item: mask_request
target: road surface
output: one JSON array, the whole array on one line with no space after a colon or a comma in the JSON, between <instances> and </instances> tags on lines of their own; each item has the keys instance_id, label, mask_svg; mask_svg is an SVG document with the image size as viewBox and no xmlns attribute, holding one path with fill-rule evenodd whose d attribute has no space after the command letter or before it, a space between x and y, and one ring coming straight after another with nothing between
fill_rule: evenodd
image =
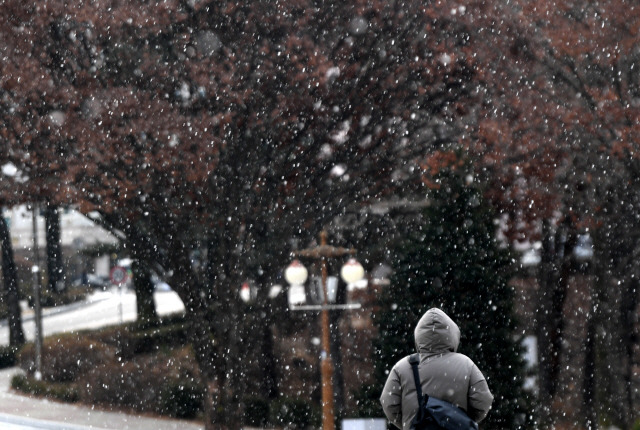
<instances>
[{"instance_id":1,"label":"road surface","mask_svg":"<svg viewBox=\"0 0 640 430\"><path fill-rule=\"evenodd\" d=\"M107 291L94 292L86 302L74 304L67 307L48 309L43 310L43 317L42 324L44 337L57 333L77 331L88 329L93 329L125 322L136 321L136 299L133 291L114 288ZM184 311L184 305L175 292L171 291L164 291L153 294L159 316L177 312ZM23 314L23 330L28 341L34 340L35 324L32 310L28 309ZM0 345L8 345L9 339L8 325L3 320L0 324Z\"/></svg>"}]
</instances>

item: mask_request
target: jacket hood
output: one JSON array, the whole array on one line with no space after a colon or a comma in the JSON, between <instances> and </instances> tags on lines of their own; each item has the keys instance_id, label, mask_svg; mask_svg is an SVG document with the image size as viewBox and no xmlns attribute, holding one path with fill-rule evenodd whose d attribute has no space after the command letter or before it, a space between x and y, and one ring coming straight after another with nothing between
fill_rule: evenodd
<instances>
[{"instance_id":1,"label":"jacket hood","mask_svg":"<svg viewBox=\"0 0 640 430\"><path fill-rule=\"evenodd\" d=\"M414 332L416 347L420 353L429 355L446 352L456 352L460 341L460 332L459 328L453 320L444 312L437 308L432 308L425 313L420 320L417 325Z\"/></svg>"}]
</instances>

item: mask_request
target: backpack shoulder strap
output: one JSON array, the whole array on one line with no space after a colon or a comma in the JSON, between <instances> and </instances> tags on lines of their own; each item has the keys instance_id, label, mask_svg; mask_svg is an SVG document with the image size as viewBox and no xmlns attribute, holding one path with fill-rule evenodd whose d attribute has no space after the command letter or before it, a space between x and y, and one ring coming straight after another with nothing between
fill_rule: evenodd
<instances>
[{"instance_id":1,"label":"backpack shoulder strap","mask_svg":"<svg viewBox=\"0 0 640 430\"><path fill-rule=\"evenodd\" d=\"M409 358L409 362L412 368L415 386L418 399L419 409L420 413L422 413L423 406L428 400L428 395L423 395L422 391L420 378L418 369L418 365L420 361L420 357L419 353L414 353Z\"/></svg>"}]
</instances>

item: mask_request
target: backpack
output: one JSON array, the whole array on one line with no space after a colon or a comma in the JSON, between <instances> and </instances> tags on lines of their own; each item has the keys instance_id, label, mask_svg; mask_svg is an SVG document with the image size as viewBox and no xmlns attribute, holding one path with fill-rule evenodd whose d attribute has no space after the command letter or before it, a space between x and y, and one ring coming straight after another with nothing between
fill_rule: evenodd
<instances>
[{"instance_id":1,"label":"backpack","mask_svg":"<svg viewBox=\"0 0 640 430\"><path fill-rule=\"evenodd\" d=\"M478 430L478 425L466 414L464 410L446 401L432 397L422 393L421 382L419 377L418 366L421 357L417 353L410 356L409 361L412 367L418 400L419 408L417 414L413 419L410 426L410 430Z\"/></svg>"}]
</instances>

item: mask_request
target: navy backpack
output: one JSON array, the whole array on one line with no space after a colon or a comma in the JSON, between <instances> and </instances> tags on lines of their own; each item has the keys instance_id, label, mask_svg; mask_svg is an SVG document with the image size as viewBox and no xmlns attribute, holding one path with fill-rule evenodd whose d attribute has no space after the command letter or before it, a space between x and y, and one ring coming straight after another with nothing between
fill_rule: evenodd
<instances>
[{"instance_id":1,"label":"navy backpack","mask_svg":"<svg viewBox=\"0 0 640 430\"><path fill-rule=\"evenodd\" d=\"M466 414L464 410L446 401L425 395L423 395L418 370L418 365L420 361L420 354L414 354L410 356L409 361L412 367L417 394L419 407L418 412L411 423L410 430L478 430L478 425Z\"/></svg>"}]
</instances>

